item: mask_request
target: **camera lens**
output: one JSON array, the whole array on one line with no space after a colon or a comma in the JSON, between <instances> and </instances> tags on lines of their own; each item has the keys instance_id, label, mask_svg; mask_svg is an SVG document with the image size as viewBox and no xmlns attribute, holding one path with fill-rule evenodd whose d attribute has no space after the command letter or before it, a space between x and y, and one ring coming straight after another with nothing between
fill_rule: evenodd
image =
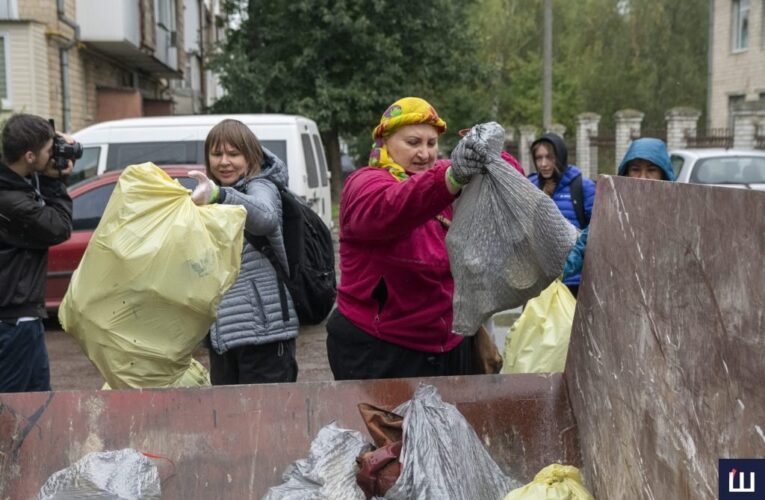
<instances>
[{"instance_id":1,"label":"camera lens","mask_svg":"<svg viewBox=\"0 0 765 500\"><path fill-rule=\"evenodd\" d=\"M82 157L83 153L83 149L82 144L78 142L74 142L74 143L70 145L72 149L72 156L74 159L78 159Z\"/></svg>"}]
</instances>

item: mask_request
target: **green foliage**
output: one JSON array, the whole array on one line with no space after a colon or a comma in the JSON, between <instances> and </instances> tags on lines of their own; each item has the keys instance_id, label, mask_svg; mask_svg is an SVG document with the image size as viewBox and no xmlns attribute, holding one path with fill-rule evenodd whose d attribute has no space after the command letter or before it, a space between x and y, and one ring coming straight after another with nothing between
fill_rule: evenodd
<instances>
[{"instance_id":1,"label":"green foliage","mask_svg":"<svg viewBox=\"0 0 765 500\"><path fill-rule=\"evenodd\" d=\"M664 127L664 113L674 106L692 106L704 111L706 100L706 58L708 38L708 0L576 0L555 0L553 10L553 119L574 131L576 114L590 110L601 115L601 130L612 130L613 114L620 109L633 108L645 112L645 128ZM541 127L542 103L542 48L543 26L542 0L480 0L470 19L480 34L483 48L478 55L491 71L479 92L473 91L473 109L489 110L488 117L507 125L531 124Z\"/></svg>"},{"instance_id":2,"label":"green foliage","mask_svg":"<svg viewBox=\"0 0 765 500\"><path fill-rule=\"evenodd\" d=\"M388 105L395 100L406 95L417 95L436 101L438 94L455 82L470 80L472 63L467 55L475 49L461 18L469 2L438 0L420 3L382 0L252 0L247 5L246 16L239 30L231 30L223 54L212 62L222 74L221 82L228 94L214 105L216 111L296 113L312 117L324 131L334 130L352 135L372 128ZM235 2L228 7L242 7Z\"/></svg>"},{"instance_id":3,"label":"green foliage","mask_svg":"<svg viewBox=\"0 0 765 500\"><path fill-rule=\"evenodd\" d=\"M507 126L531 124L541 128L542 100L542 0L431 0L423 3L386 0L227 0L224 5L228 12L242 13L240 27L229 31L222 53L211 61L228 93L214 106L214 111L297 113L313 118L324 132L345 137L358 161L364 163L371 143L370 133L385 108L394 100L410 94L428 99L450 125L441 148L447 152L458 139L456 131L482 121L495 120ZM553 32L553 121L564 124L572 137L577 114L588 110L602 115L600 129L607 133L613 128L613 113L631 107L645 113L644 128L664 128L664 113L670 108L683 105L705 110L707 77L708 0L555 0Z\"/></svg>"},{"instance_id":4,"label":"green foliage","mask_svg":"<svg viewBox=\"0 0 765 500\"><path fill-rule=\"evenodd\" d=\"M633 108L645 113L644 128L663 128L665 124L664 113L674 106L691 106L701 110L705 109L707 84L708 0L621 0L583 0L572 14L569 23L577 29L566 37L570 44L562 56L563 63L571 69L580 89L581 111L594 111L602 116L601 129L610 129L613 125L613 114L620 109Z\"/></svg>"}]
</instances>

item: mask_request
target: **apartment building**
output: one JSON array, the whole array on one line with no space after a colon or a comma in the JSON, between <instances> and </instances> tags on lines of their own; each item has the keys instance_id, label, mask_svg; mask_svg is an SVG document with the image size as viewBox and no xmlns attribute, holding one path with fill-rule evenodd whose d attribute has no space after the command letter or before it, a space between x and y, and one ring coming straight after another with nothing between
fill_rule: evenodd
<instances>
[{"instance_id":1,"label":"apartment building","mask_svg":"<svg viewBox=\"0 0 765 500\"><path fill-rule=\"evenodd\" d=\"M755 122L765 124L765 0L714 0L710 2L711 8L709 92L709 127L734 129L735 115L749 114Z\"/></svg>"},{"instance_id":2,"label":"apartment building","mask_svg":"<svg viewBox=\"0 0 765 500\"><path fill-rule=\"evenodd\" d=\"M174 101L174 114L197 114L203 112L217 100L223 93L216 74L205 67L205 62L210 53L222 42L225 35L223 19L225 18L218 0L184 0L184 50L186 54L183 79L173 80L171 84L171 90Z\"/></svg>"},{"instance_id":3,"label":"apartment building","mask_svg":"<svg viewBox=\"0 0 765 500\"><path fill-rule=\"evenodd\" d=\"M93 123L112 119L200 112L221 93L213 75L204 70L205 49L219 35L214 29L222 24L216 20L221 14L218 0L0 0L0 120L14 112L26 112L54 118L60 130L75 131Z\"/></svg>"}]
</instances>

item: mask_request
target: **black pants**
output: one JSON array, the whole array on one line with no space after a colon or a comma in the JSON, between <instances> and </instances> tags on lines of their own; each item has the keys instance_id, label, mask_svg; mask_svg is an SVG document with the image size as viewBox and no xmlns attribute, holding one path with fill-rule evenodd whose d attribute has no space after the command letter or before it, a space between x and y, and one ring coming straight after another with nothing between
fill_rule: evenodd
<instances>
[{"instance_id":1,"label":"black pants","mask_svg":"<svg viewBox=\"0 0 765 500\"><path fill-rule=\"evenodd\" d=\"M357 327L335 309L330 316L327 323L327 350L330 366L336 380L421 377L470 374L472 370L472 337L467 337L456 347L449 352L435 353L413 350L381 340L366 333Z\"/></svg>"},{"instance_id":2,"label":"black pants","mask_svg":"<svg viewBox=\"0 0 765 500\"><path fill-rule=\"evenodd\" d=\"M212 385L226 385L272 383L295 382L297 378L298 368L295 356L295 338L290 340L275 342L259 345L249 345L231 349L222 354L218 354L214 349L210 348L209 352L210 366L210 374Z\"/></svg>"},{"instance_id":3,"label":"black pants","mask_svg":"<svg viewBox=\"0 0 765 500\"><path fill-rule=\"evenodd\" d=\"M25 321L17 324L13 321L0 321L0 393L7 392L50 391L50 373L48 356L44 338L44 328L41 320Z\"/></svg>"}]
</instances>

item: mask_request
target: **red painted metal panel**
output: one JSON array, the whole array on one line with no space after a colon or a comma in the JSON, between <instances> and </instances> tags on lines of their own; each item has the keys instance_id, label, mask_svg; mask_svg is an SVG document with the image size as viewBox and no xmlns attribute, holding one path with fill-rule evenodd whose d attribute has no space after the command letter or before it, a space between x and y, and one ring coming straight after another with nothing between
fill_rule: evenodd
<instances>
[{"instance_id":1,"label":"red painted metal panel","mask_svg":"<svg viewBox=\"0 0 765 500\"><path fill-rule=\"evenodd\" d=\"M0 394L0 498L27 498L34 495L53 472L68 466L89 452L129 447L166 457L175 463L174 470L163 467L163 497L184 499L231 498L259 498L271 486L281 483L281 474L288 464L307 455L309 445L320 428L334 420L341 426L366 432L355 406L361 401L390 408L410 399L420 379L395 379L389 380L237 386L200 389L54 392L55 393ZM454 403L472 425L496 461L507 472L523 480L530 480L537 471L554 460L579 465L575 426L561 375L500 375L422 379L436 386L445 402Z\"/></svg>"}]
</instances>

